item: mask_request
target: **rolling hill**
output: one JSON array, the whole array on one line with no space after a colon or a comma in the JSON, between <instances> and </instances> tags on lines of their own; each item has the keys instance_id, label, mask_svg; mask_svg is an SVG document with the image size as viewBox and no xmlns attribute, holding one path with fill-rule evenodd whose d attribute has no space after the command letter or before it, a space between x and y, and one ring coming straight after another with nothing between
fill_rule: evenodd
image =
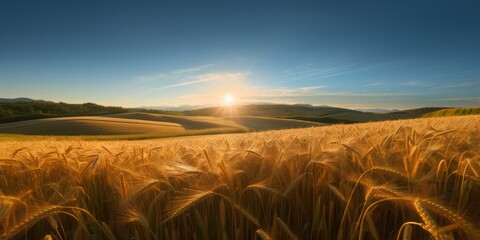
<instances>
[{"instance_id":1,"label":"rolling hill","mask_svg":"<svg viewBox=\"0 0 480 240\"><path fill-rule=\"evenodd\" d=\"M246 116L275 117L285 119L293 119L310 121L324 123L343 123L370 122L392 120L418 118L427 113L439 110L444 108L421 108L385 113L377 113L365 112L343 108L324 106L315 106L303 104L290 105L282 104L265 104L253 105L240 105L229 108L225 107L213 107L195 110L178 112L178 114L196 116L217 116L221 117L236 116Z\"/></svg>"},{"instance_id":2,"label":"rolling hill","mask_svg":"<svg viewBox=\"0 0 480 240\"><path fill-rule=\"evenodd\" d=\"M306 104L287 105L283 104L258 104L215 107L210 107L201 109L180 111L164 111L103 106L92 103L77 104L59 103L18 98L19 99L8 99L0 103L0 127L0 134L49 135L95 135L134 135L151 138L160 137L239 132L308 127L323 126L327 124L342 124L416 118L443 108L421 108L381 114L364 112L342 108L326 106L314 106Z\"/></svg>"},{"instance_id":3,"label":"rolling hill","mask_svg":"<svg viewBox=\"0 0 480 240\"><path fill-rule=\"evenodd\" d=\"M480 114L480 107L472 107L470 108L455 108L443 109L436 111L427 113L422 116L424 117L439 117L456 116L471 115L475 115Z\"/></svg>"},{"instance_id":4,"label":"rolling hill","mask_svg":"<svg viewBox=\"0 0 480 240\"><path fill-rule=\"evenodd\" d=\"M236 117L224 117L224 118L232 121L242 126L252 130L264 130L281 129L300 128L311 127L324 126L328 124L300 120L290 119L284 119L264 117L240 116Z\"/></svg>"},{"instance_id":5,"label":"rolling hill","mask_svg":"<svg viewBox=\"0 0 480 240\"><path fill-rule=\"evenodd\" d=\"M388 113L389 114L394 114L392 115L401 114L418 114L418 115L422 114L426 114L444 109L446 109L446 107L426 107L422 108L419 108L411 109L396 111Z\"/></svg>"},{"instance_id":6,"label":"rolling hill","mask_svg":"<svg viewBox=\"0 0 480 240\"><path fill-rule=\"evenodd\" d=\"M150 121L161 122L168 122L175 123L181 125L185 129L190 130L194 130L210 128L230 127L233 128L241 128L243 127L230 121L220 118L216 117L204 116L179 116L160 114L137 112L133 112L129 113L125 113L106 115L108 117L123 119L133 119Z\"/></svg>"},{"instance_id":7,"label":"rolling hill","mask_svg":"<svg viewBox=\"0 0 480 240\"><path fill-rule=\"evenodd\" d=\"M168 115L137 112L131 113L123 113L100 116L86 116L64 117L31 120L9 123L0 124L0 134L46 135L59 136L95 136L106 135L117 136L121 139L125 137L130 139L134 135L139 138L149 138L207 134L229 133L280 129L312 127L326 125L319 123L288 119L282 119L263 117L226 117L196 116L174 116Z\"/></svg>"},{"instance_id":8,"label":"rolling hill","mask_svg":"<svg viewBox=\"0 0 480 240\"><path fill-rule=\"evenodd\" d=\"M29 98L21 97L17 97L19 98L0 98L0 103L6 103L23 102L28 102L43 101L41 100L36 100Z\"/></svg>"},{"instance_id":9,"label":"rolling hill","mask_svg":"<svg viewBox=\"0 0 480 240\"><path fill-rule=\"evenodd\" d=\"M128 119L121 119L106 117L64 117L32 120L3 124L0 125L0 133L35 135L109 135L132 134L155 133L159 134L164 133L172 133L185 131L185 129L179 124L168 122L151 121Z\"/></svg>"},{"instance_id":10,"label":"rolling hill","mask_svg":"<svg viewBox=\"0 0 480 240\"><path fill-rule=\"evenodd\" d=\"M342 108L323 106L315 106L300 104L293 105L279 104L252 104L250 105L238 105L230 107L212 107L194 110L184 111L181 112L182 115L201 116L217 116L221 117L230 116L268 116L266 117L275 116L292 116L296 115L309 116L322 116L341 113L362 113L359 111Z\"/></svg>"}]
</instances>

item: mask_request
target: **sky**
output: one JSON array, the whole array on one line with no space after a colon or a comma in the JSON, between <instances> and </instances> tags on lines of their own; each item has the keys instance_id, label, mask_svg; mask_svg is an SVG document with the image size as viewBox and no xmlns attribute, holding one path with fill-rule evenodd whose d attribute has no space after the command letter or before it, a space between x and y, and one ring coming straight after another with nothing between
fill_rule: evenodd
<instances>
[{"instance_id":1,"label":"sky","mask_svg":"<svg viewBox=\"0 0 480 240\"><path fill-rule=\"evenodd\" d=\"M104 105L131 107L146 106L221 105L227 95L232 96L237 104L265 102L272 103L326 105L351 108L373 108L400 109L431 106L479 106L480 100L480 4L475 1L271 1L264 0L248 1L26 1L6 0L0 2L0 98L24 97L73 103L93 102Z\"/></svg>"}]
</instances>

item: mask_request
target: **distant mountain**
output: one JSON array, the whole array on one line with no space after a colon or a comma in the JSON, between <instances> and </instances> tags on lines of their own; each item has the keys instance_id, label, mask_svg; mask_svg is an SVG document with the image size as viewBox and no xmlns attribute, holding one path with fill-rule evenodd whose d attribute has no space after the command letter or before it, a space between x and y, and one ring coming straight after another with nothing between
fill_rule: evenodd
<instances>
[{"instance_id":1,"label":"distant mountain","mask_svg":"<svg viewBox=\"0 0 480 240\"><path fill-rule=\"evenodd\" d=\"M21 97L19 98L0 98L0 103L4 103L21 102L28 102L43 101L41 100L36 100L28 98Z\"/></svg>"}]
</instances>

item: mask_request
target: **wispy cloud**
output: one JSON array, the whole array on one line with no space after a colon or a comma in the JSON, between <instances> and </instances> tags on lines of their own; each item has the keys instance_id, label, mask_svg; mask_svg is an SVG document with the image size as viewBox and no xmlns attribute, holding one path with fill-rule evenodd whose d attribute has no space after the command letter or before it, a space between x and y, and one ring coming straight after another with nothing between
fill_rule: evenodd
<instances>
[{"instance_id":1,"label":"wispy cloud","mask_svg":"<svg viewBox=\"0 0 480 240\"><path fill-rule=\"evenodd\" d=\"M376 82L369 83L363 86L368 87L382 87L391 86L391 84L384 82L380 81L376 81Z\"/></svg>"},{"instance_id":2,"label":"wispy cloud","mask_svg":"<svg viewBox=\"0 0 480 240\"><path fill-rule=\"evenodd\" d=\"M280 83L297 82L325 79L337 76L349 74L357 72L369 70L391 64L392 63L383 63L381 64L370 65L366 66L361 64L352 64L338 67L328 68L312 68L304 70L296 71L289 71L278 79Z\"/></svg>"},{"instance_id":3,"label":"wispy cloud","mask_svg":"<svg viewBox=\"0 0 480 240\"><path fill-rule=\"evenodd\" d=\"M412 87L425 87L431 85L427 82L422 80L412 80L408 81L402 82L398 84L399 86Z\"/></svg>"},{"instance_id":4,"label":"wispy cloud","mask_svg":"<svg viewBox=\"0 0 480 240\"><path fill-rule=\"evenodd\" d=\"M242 85L245 79L249 74L249 72L221 72L199 73L199 68L194 69L182 70L183 74L179 74L174 80L169 79L168 81L157 81L138 83L136 89L132 93L131 97L148 96L146 95L152 96L152 94L163 93L162 95L167 95L176 98L182 93L189 92L196 92L213 91L213 89L220 91L229 88L238 90Z\"/></svg>"},{"instance_id":5,"label":"wispy cloud","mask_svg":"<svg viewBox=\"0 0 480 240\"><path fill-rule=\"evenodd\" d=\"M436 99L436 101L458 101L475 102L480 102L480 97L463 97L459 98L448 98Z\"/></svg>"},{"instance_id":6,"label":"wispy cloud","mask_svg":"<svg viewBox=\"0 0 480 240\"><path fill-rule=\"evenodd\" d=\"M239 103L246 102L264 102L293 103L301 102L302 99L307 99L314 100L319 98L330 97L343 98L347 97L351 98L386 97L400 97L409 96L412 94L398 93L366 92L338 92L326 90L324 86L309 86L293 88L267 88L249 85L244 82L237 83L237 85L233 88L214 89L190 94L185 94L178 97L178 98L196 102L206 103L206 101L221 101L222 92L227 92L233 94Z\"/></svg>"},{"instance_id":7,"label":"wispy cloud","mask_svg":"<svg viewBox=\"0 0 480 240\"><path fill-rule=\"evenodd\" d=\"M134 81L140 82L159 81L169 80L173 80L186 77L187 75L205 70L213 67L217 65L213 64L205 64L207 65L196 66L188 68L178 69L169 72L163 73L159 73L147 75L139 76L134 78Z\"/></svg>"},{"instance_id":8,"label":"wispy cloud","mask_svg":"<svg viewBox=\"0 0 480 240\"><path fill-rule=\"evenodd\" d=\"M307 86L309 87L289 88L281 88L265 89L261 88L253 90L255 95L251 96L253 97L264 98L282 98L303 97L314 96L319 93L318 92L319 89L324 88L324 86Z\"/></svg>"},{"instance_id":9,"label":"wispy cloud","mask_svg":"<svg viewBox=\"0 0 480 240\"><path fill-rule=\"evenodd\" d=\"M350 72L358 70L358 65L346 65L346 66L331 68L316 68L305 70L295 72L291 72L280 77L279 76L279 80L283 82L289 82L304 81L314 79L321 79L335 76L349 73Z\"/></svg>"},{"instance_id":10,"label":"wispy cloud","mask_svg":"<svg viewBox=\"0 0 480 240\"><path fill-rule=\"evenodd\" d=\"M388 88L388 89L401 87L416 88L422 88L431 86L431 83L427 81L423 80L409 80L407 81L397 81L393 82L379 81L369 83L364 85L364 87L375 88Z\"/></svg>"},{"instance_id":11,"label":"wispy cloud","mask_svg":"<svg viewBox=\"0 0 480 240\"><path fill-rule=\"evenodd\" d=\"M276 98L287 97L291 98L306 97L326 97L330 96L349 97L381 97L402 96L410 96L414 94L402 93L394 93L372 92L363 93L359 92L346 92L324 91L306 91L301 88L297 89L279 89L265 90L258 95L259 97L268 98Z\"/></svg>"},{"instance_id":12,"label":"wispy cloud","mask_svg":"<svg viewBox=\"0 0 480 240\"><path fill-rule=\"evenodd\" d=\"M180 82L173 84L167 85L160 88L158 89L162 89L178 87L201 83L217 81L233 81L243 79L249 73L230 73L226 72L228 73L213 73L205 74L197 76L194 77L189 80Z\"/></svg>"},{"instance_id":13,"label":"wispy cloud","mask_svg":"<svg viewBox=\"0 0 480 240\"><path fill-rule=\"evenodd\" d=\"M391 98L402 99L403 97L413 95L400 92L364 91L366 90L350 91L335 91L331 89L326 85L304 82L301 84L287 84L290 86L272 84L264 85L258 77L247 72L231 71L222 72L210 71L205 71L206 69L210 70L211 65L203 66L177 70L171 72L169 76L178 76L174 80L150 82L142 85L141 95L148 96L169 105L196 104L209 104L214 105L221 104L225 95L229 94L233 95L238 103L261 102L290 103L298 103L302 102L319 103L336 101L343 102L347 99L351 101L365 102L371 99L379 100L380 99ZM288 74L304 78L313 76L320 77L320 70L314 71L308 70L303 72L291 73ZM344 69L328 70L322 71L329 74L321 76L328 76L332 74L341 74L351 66L348 66ZM347 70L356 71L360 71L359 67ZM160 95L164 97L156 97Z\"/></svg>"},{"instance_id":14,"label":"wispy cloud","mask_svg":"<svg viewBox=\"0 0 480 240\"><path fill-rule=\"evenodd\" d=\"M455 88L480 87L480 82L478 81L464 81L466 82L462 82L450 84L446 84L432 87L431 89L442 89Z\"/></svg>"},{"instance_id":15,"label":"wispy cloud","mask_svg":"<svg viewBox=\"0 0 480 240\"><path fill-rule=\"evenodd\" d=\"M298 89L300 90L307 91L320 89L325 87L323 86L310 86L308 87L302 87Z\"/></svg>"},{"instance_id":16,"label":"wispy cloud","mask_svg":"<svg viewBox=\"0 0 480 240\"><path fill-rule=\"evenodd\" d=\"M183 74L187 73L196 72L209 68L216 66L215 64L205 64L207 65L198 66L189 68L181 69L176 70L171 73L178 75L179 74Z\"/></svg>"}]
</instances>

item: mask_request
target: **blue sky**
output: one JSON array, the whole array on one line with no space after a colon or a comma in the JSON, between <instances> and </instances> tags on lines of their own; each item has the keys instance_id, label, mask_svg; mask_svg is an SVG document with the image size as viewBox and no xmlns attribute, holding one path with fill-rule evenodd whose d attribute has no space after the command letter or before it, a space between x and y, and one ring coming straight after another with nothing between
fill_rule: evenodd
<instances>
[{"instance_id":1,"label":"blue sky","mask_svg":"<svg viewBox=\"0 0 480 240\"><path fill-rule=\"evenodd\" d=\"M480 106L480 5L474 1L398 1L392 4L385 1L196 1L189 2L127 1L17 1L0 1L0 97L21 97L78 103L88 102L129 107L149 105L222 104L225 95L232 94L238 103L261 102L286 103L305 103L356 108L404 108L428 106Z\"/></svg>"}]
</instances>

